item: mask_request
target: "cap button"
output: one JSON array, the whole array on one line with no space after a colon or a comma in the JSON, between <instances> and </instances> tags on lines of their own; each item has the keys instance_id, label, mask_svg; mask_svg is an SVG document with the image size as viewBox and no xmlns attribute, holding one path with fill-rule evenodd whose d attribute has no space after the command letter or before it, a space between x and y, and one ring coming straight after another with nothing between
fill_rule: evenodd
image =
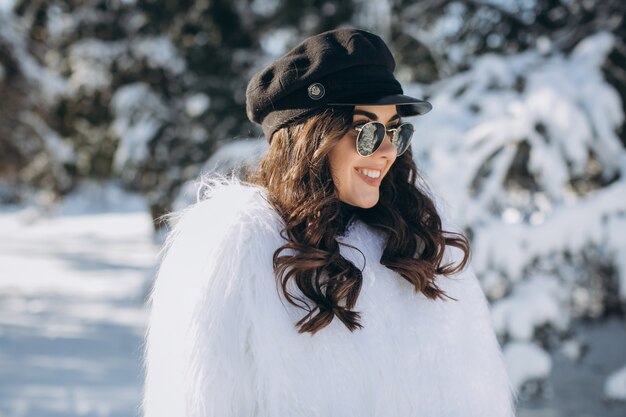
<instances>
[{"instance_id":1,"label":"cap button","mask_svg":"<svg viewBox=\"0 0 626 417\"><path fill-rule=\"evenodd\" d=\"M325 94L325 90L324 86L320 83L314 83L308 86L308 94L310 98L314 100L318 100L322 98Z\"/></svg>"}]
</instances>

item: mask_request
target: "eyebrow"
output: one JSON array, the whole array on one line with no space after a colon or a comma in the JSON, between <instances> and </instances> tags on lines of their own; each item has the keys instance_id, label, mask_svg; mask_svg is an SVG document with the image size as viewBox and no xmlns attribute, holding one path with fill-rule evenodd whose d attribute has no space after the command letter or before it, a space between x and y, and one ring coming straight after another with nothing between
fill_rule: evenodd
<instances>
[{"instance_id":1,"label":"eyebrow","mask_svg":"<svg viewBox=\"0 0 626 417\"><path fill-rule=\"evenodd\" d=\"M355 109L354 111L354 115L363 115L371 119L376 121L378 120L378 116L374 113L359 109ZM395 115L388 120L388 122L398 119L400 119L400 115L396 113Z\"/></svg>"}]
</instances>

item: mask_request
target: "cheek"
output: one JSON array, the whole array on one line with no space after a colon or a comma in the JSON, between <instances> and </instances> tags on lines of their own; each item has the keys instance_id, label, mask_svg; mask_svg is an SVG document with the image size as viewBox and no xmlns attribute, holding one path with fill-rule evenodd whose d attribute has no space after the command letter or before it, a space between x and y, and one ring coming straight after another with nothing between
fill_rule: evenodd
<instances>
[{"instance_id":1,"label":"cheek","mask_svg":"<svg viewBox=\"0 0 626 417\"><path fill-rule=\"evenodd\" d=\"M354 169L357 165L358 160L361 158L356 151L354 144L354 138L348 136L341 139L329 154L328 158L331 171L335 185L341 193L342 188L348 187L351 182Z\"/></svg>"},{"instance_id":2,"label":"cheek","mask_svg":"<svg viewBox=\"0 0 626 417\"><path fill-rule=\"evenodd\" d=\"M333 182L335 187L340 193L345 188L347 180L346 175L346 167L344 163L342 163L340 159L335 159L331 162L330 166L332 177Z\"/></svg>"}]
</instances>

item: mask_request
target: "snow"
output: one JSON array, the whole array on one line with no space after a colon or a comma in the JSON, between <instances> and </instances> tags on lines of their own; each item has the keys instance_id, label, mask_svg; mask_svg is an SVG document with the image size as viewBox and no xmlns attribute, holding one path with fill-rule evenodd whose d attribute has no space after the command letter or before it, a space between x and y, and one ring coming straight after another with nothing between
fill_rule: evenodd
<instances>
[{"instance_id":1,"label":"snow","mask_svg":"<svg viewBox=\"0 0 626 417\"><path fill-rule=\"evenodd\" d=\"M619 275L619 283L620 299L626 300L626 233L611 233L608 237L607 245L611 250ZM626 214L621 217L613 217L608 220L606 228L610 230L622 231L626 230Z\"/></svg>"},{"instance_id":2,"label":"snow","mask_svg":"<svg viewBox=\"0 0 626 417\"><path fill-rule=\"evenodd\" d=\"M155 37L147 37L139 39L131 44L131 50L135 57L139 60L145 59L148 63L150 67L157 69L162 68L167 70L174 74L181 74L186 68L186 62L180 55L178 51L167 36L163 35Z\"/></svg>"},{"instance_id":3,"label":"snow","mask_svg":"<svg viewBox=\"0 0 626 417\"><path fill-rule=\"evenodd\" d=\"M552 361L549 355L542 349L536 345L530 342L514 342L506 345L503 351L504 357L511 384L518 392L526 382L545 379L550 373L552 366Z\"/></svg>"},{"instance_id":4,"label":"snow","mask_svg":"<svg viewBox=\"0 0 626 417\"><path fill-rule=\"evenodd\" d=\"M390 40L393 24L392 2L386 1L377 1L355 0L355 12L353 20L357 27L361 27L376 34L386 41Z\"/></svg>"},{"instance_id":5,"label":"snow","mask_svg":"<svg viewBox=\"0 0 626 417\"><path fill-rule=\"evenodd\" d=\"M74 150L56 131L52 130L40 116L32 112L26 112L21 115L22 122L31 127L42 140L47 151L55 162L62 163L71 163L76 159Z\"/></svg>"},{"instance_id":6,"label":"snow","mask_svg":"<svg viewBox=\"0 0 626 417\"><path fill-rule=\"evenodd\" d=\"M96 184L91 183L82 186L52 213L33 216L33 207L2 207L0 214L0 266L0 368L2 372L0 383L0 415L15 416L58 416L63 415L122 416L135 415L141 396L142 371L140 359L147 316L147 311L144 304L148 286L152 278L158 247L152 240L152 220L145 206L137 196L126 194L111 183Z\"/></svg>"},{"instance_id":7,"label":"snow","mask_svg":"<svg viewBox=\"0 0 626 417\"><path fill-rule=\"evenodd\" d=\"M67 82L64 78L45 67L40 65L36 59L29 53L25 36L24 24L18 19L15 19L12 14L0 11L0 38L11 52L15 60L19 64L23 74L28 80L36 85L42 94L42 98L48 102L52 102L61 95L65 93L67 89Z\"/></svg>"},{"instance_id":8,"label":"snow","mask_svg":"<svg viewBox=\"0 0 626 417\"><path fill-rule=\"evenodd\" d=\"M125 49L123 42L106 42L95 39L84 39L74 43L70 46L68 59L71 70L71 74L69 80L69 87L74 91L82 89L86 91L93 91L109 87L112 80L112 75L110 69L112 63Z\"/></svg>"},{"instance_id":9,"label":"snow","mask_svg":"<svg viewBox=\"0 0 626 417\"><path fill-rule=\"evenodd\" d=\"M477 269L482 271L492 269L501 270L513 281L519 280L524 272L524 267L543 255L565 251L572 253L579 252L588 244L599 246L604 245L620 254L624 247L623 236L626 231L624 222L617 220L626 210L626 182L617 182L610 186L590 194L587 198L578 201L575 205L558 207L548 214L542 223L535 225L527 225L522 223L508 224L497 219L485 222L474 240L475 254L473 261ZM574 223L577 227L571 227Z\"/></svg>"},{"instance_id":10,"label":"snow","mask_svg":"<svg viewBox=\"0 0 626 417\"><path fill-rule=\"evenodd\" d=\"M167 108L159 96L145 83L139 83L128 84L118 89L111 100L112 111L115 116L112 126L113 133L121 139L114 157L114 166L117 172L124 174L125 167L141 162L148 156L148 145L163 125L168 116Z\"/></svg>"},{"instance_id":11,"label":"snow","mask_svg":"<svg viewBox=\"0 0 626 417\"><path fill-rule=\"evenodd\" d=\"M4 1L0 1L0 13L6 13L12 11L15 4L15 0L2 0Z\"/></svg>"},{"instance_id":12,"label":"snow","mask_svg":"<svg viewBox=\"0 0 626 417\"><path fill-rule=\"evenodd\" d=\"M249 7L254 13L259 15L268 17L273 15L277 10L280 5L279 0L252 0Z\"/></svg>"},{"instance_id":13,"label":"snow","mask_svg":"<svg viewBox=\"0 0 626 417\"><path fill-rule=\"evenodd\" d=\"M70 14L63 11L62 8L56 5L52 5L47 9L46 18L46 27L50 37L54 40L58 40L75 29L77 23L74 17Z\"/></svg>"},{"instance_id":14,"label":"snow","mask_svg":"<svg viewBox=\"0 0 626 417\"><path fill-rule=\"evenodd\" d=\"M626 401L626 366L625 366L611 374L607 379L605 383L604 389L605 395L608 399Z\"/></svg>"},{"instance_id":15,"label":"snow","mask_svg":"<svg viewBox=\"0 0 626 417\"><path fill-rule=\"evenodd\" d=\"M85 180L79 184L71 194L66 197L58 204L53 208L54 215L61 216L74 216L89 215L107 213L125 213L148 212L149 208L147 203L144 198L139 195L126 192L119 185L114 182L108 182L89 181Z\"/></svg>"},{"instance_id":16,"label":"snow","mask_svg":"<svg viewBox=\"0 0 626 417\"><path fill-rule=\"evenodd\" d=\"M294 30L281 28L263 34L260 40L260 44L261 48L267 57L261 65L265 65L269 64L270 60L278 57L287 52L290 44L297 34ZM258 68L260 71L261 67Z\"/></svg>"},{"instance_id":17,"label":"snow","mask_svg":"<svg viewBox=\"0 0 626 417\"><path fill-rule=\"evenodd\" d=\"M187 113L190 117L196 117L200 116L208 110L210 105L210 97L203 93L197 93L188 98L185 103L185 109Z\"/></svg>"},{"instance_id":18,"label":"snow","mask_svg":"<svg viewBox=\"0 0 626 417\"><path fill-rule=\"evenodd\" d=\"M583 65L589 65L595 67L603 65L604 59L610 52L614 44L614 38L610 33L604 32L599 32L593 36L582 40L575 48L573 52L573 57Z\"/></svg>"},{"instance_id":19,"label":"snow","mask_svg":"<svg viewBox=\"0 0 626 417\"><path fill-rule=\"evenodd\" d=\"M568 323L568 316L565 312L565 302L558 300L563 298L561 285L550 277L536 276L515 287L513 293L493 304L491 312L495 329L500 334L506 334L515 340L526 341L532 340L536 328L546 325L551 325L557 329L564 330Z\"/></svg>"},{"instance_id":20,"label":"snow","mask_svg":"<svg viewBox=\"0 0 626 417\"><path fill-rule=\"evenodd\" d=\"M562 345L560 351L567 358L572 361L576 361L580 359L583 353L583 345L579 341L575 340L566 340Z\"/></svg>"},{"instance_id":21,"label":"snow","mask_svg":"<svg viewBox=\"0 0 626 417\"><path fill-rule=\"evenodd\" d=\"M535 51L509 56L484 55L476 59L471 69L431 87L434 110L418 124L420 134L415 137L416 159L434 181L444 189L453 206L464 209L457 212L464 224L475 224L487 219L495 212L510 207L519 193L508 184L509 169L524 147L529 147L527 167L538 187L552 202L559 204L571 197L568 182L591 163L594 154L608 179L624 168L623 147L615 132L623 120L620 100L615 90L603 80L598 56L591 58L581 52L568 57L557 54L545 58ZM608 34L600 34L586 40L588 45L598 45L594 50L599 56L606 49ZM528 202L520 201L519 206L532 207ZM454 165L458 170L449 170Z\"/></svg>"}]
</instances>

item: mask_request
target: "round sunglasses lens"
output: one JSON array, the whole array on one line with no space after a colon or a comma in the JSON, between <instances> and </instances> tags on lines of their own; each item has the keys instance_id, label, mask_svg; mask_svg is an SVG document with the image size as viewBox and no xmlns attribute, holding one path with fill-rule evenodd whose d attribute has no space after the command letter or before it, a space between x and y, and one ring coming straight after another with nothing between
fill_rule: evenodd
<instances>
[{"instance_id":1,"label":"round sunglasses lens","mask_svg":"<svg viewBox=\"0 0 626 417\"><path fill-rule=\"evenodd\" d=\"M372 154L376 151L383 141L385 136L385 126L377 122L370 122L363 125L357 137L357 151L362 156L368 156Z\"/></svg>"},{"instance_id":2,"label":"round sunglasses lens","mask_svg":"<svg viewBox=\"0 0 626 417\"><path fill-rule=\"evenodd\" d=\"M405 123L398 127L398 128L394 136L395 144L397 151L397 157L403 153L407 150L411 143L411 139L413 135L414 131L414 126L409 123Z\"/></svg>"}]
</instances>

